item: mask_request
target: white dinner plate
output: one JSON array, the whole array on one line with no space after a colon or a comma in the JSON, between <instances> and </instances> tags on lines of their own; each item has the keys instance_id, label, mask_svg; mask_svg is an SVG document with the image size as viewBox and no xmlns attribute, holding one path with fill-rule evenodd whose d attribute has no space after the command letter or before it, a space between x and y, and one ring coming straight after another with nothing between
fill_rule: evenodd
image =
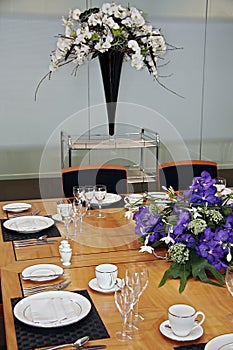
<instances>
[{"instance_id":1,"label":"white dinner plate","mask_svg":"<svg viewBox=\"0 0 233 350\"><path fill-rule=\"evenodd\" d=\"M15 213L25 211L31 208L32 207L31 204L25 203L12 203L10 204L4 205L2 209L5 210L12 212L17 212Z\"/></svg>"},{"instance_id":2,"label":"white dinner plate","mask_svg":"<svg viewBox=\"0 0 233 350\"><path fill-rule=\"evenodd\" d=\"M166 326L169 326L169 320L166 320L160 324L160 332L166 337L176 341L192 341L201 337L202 336L204 331L203 330L202 326L199 326L192 331L191 332L188 336L182 337L175 335L170 328Z\"/></svg>"},{"instance_id":3,"label":"white dinner plate","mask_svg":"<svg viewBox=\"0 0 233 350\"><path fill-rule=\"evenodd\" d=\"M91 311L91 303L87 298L77 293L66 291L49 291L35 294L22 299L14 306L14 314L17 319L26 324L32 326L46 328L50 328L64 326L74 323L84 318Z\"/></svg>"},{"instance_id":4,"label":"white dinner plate","mask_svg":"<svg viewBox=\"0 0 233 350\"><path fill-rule=\"evenodd\" d=\"M121 200L121 196L116 194L111 193L107 193L105 198L102 203L102 206L107 205L108 205L112 204ZM98 202L94 197L91 202L92 205L98 205Z\"/></svg>"},{"instance_id":5,"label":"white dinner plate","mask_svg":"<svg viewBox=\"0 0 233 350\"><path fill-rule=\"evenodd\" d=\"M22 272L23 279L24 278L28 277L27 278L33 281L45 281L52 280L58 278L58 276L50 276L53 274L62 274L63 272L63 268L60 267L60 266L52 264L38 264L27 267ZM42 276L41 275L45 276L48 275L47 277L36 277L30 278L30 276L36 276L38 275Z\"/></svg>"},{"instance_id":6,"label":"white dinner plate","mask_svg":"<svg viewBox=\"0 0 233 350\"><path fill-rule=\"evenodd\" d=\"M113 288L106 290L103 289L99 287L98 282L97 284L97 280L96 278L92 278L94 279L90 280L88 284L90 288L94 290L95 291L102 293L114 293L116 289L118 290L120 288L122 280L119 278L117 278L117 286L114 286Z\"/></svg>"},{"instance_id":7,"label":"white dinner plate","mask_svg":"<svg viewBox=\"0 0 233 350\"><path fill-rule=\"evenodd\" d=\"M54 220L50 218L41 216L34 216L30 215L32 216L24 216L12 218L4 222L3 224L5 228L21 233L31 233L38 232L42 230L50 227L54 224Z\"/></svg>"},{"instance_id":8,"label":"white dinner plate","mask_svg":"<svg viewBox=\"0 0 233 350\"><path fill-rule=\"evenodd\" d=\"M229 345L229 349L233 349L233 347L230 347L230 343L231 345L233 342L233 333L229 333L231 334L224 334L216 337L209 341L206 345L204 349L207 350L217 350L224 345ZM226 347L226 350L228 350L228 347Z\"/></svg>"}]
</instances>

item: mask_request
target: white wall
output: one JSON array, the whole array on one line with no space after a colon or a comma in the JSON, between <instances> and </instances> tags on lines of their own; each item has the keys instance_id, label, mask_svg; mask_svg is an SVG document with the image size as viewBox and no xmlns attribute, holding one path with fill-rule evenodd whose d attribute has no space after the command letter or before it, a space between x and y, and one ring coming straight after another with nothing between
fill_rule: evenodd
<instances>
[{"instance_id":1,"label":"white wall","mask_svg":"<svg viewBox=\"0 0 233 350\"><path fill-rule=\"evenodd\" d=\"M181 98L164 89L151 79L146 70L139 72L130 67L128 63L124 64L121 79L119 94L120 105L117 110L117 122L150 128L159 132L163 145L160 154L160 162L170 160L170 155L174 159L183 159L188 152L191 158L200 158L218 161L220 167L233 168L232 116L233 112L232 92L233 88L233 48L232 44L233 24L233 2L228 0L209 0L207 27L205 22L206 0L152 0L143 2L134 0L129 3L143 9L151 23L160 28L168 42L184 49L169 52L165 58L171 62L160 71L162 75L172 75L161 80L166 86L185 97ZM68 13L69 8L78 7L85 10L86 5L99 5L101 1L43 0L0 0L0 40L1 44L0 67L0 95L1 99L0 110L1 125L0 134L0 179L38 177L39 171L45 175L60 172L60 149L59 138L61 129L79 135L95 125L107 123L105 106L99 107L105 102L100 72L97 59L81 67L76 77L71 76L72 67L67 67L62 71L55 73L50 81L44 81L39 90L36 103L34 99L34 93L39 80L48 72L49 56L56 43L56 35L63 32L60 17ZM127 5L129 1L121 1L122 5Z\"/></svg>"}]
</instances>

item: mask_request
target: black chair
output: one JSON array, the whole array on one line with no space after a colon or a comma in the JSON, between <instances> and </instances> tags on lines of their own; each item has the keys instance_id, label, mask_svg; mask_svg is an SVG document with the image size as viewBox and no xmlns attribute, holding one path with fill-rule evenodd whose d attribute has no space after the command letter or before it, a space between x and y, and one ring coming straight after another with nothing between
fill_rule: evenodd
<instances>
[{"instance_id":1,"label":"black chair","mask_svg":"<svg viewBox=\"0 0 233 350\"><path fill-rule=\"evenodd\" d=\"M192 183L193 177L200 176L202 171L206 171L210 174L212 178L216 178L218 174L217 168L217 164L216 162L201 160L183 160L181 161L171 162L160 164L159 169L159 182L161 190L163 186L167 187L172 186L174 190L184 190L189 189L189 187Z\"/></svg>"},{"instance_id":2,"label":"black chair","mask_svg":"<svg viewBox=\"0 0 233 350\"><path fill-rule=\"evenodd\" d=\"M73 186L94 185L99 184L103 184L107 186L107 190L109 193L122 194L128 193L127 182L127 168L123 166L107 164L99 164L95 165L74 166L67 168L62 168L62 178L63 192L66 197L73 197Z\"/></svg>"}]
</instances>

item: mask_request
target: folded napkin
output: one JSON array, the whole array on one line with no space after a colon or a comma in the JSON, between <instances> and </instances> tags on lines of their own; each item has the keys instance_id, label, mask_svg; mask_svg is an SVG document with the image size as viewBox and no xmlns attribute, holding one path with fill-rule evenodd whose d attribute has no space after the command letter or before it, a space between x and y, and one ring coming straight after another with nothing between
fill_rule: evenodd
<instances>
[{"instance_id":1,"label":"folded napkin","mask_svg":"<svg viewBox=\"0 0 233 350\"><path fill-rule=\"evenodd\" d=\"M81 312L81 308L78 304L74 304L72 300L60 298L54 298L52 299L39 299L31 300L30 305L31 316L34 323L41 323L45 324L57 322L60 322L67 319L71 320L76 318Z\"/></svg>"},{"instance_id":2,"label":"folded napkin","mask_svg":"<svg viewBox=\"0 0 233 350\"><path fill-rule=\"evenodd\" d=\"M15 222L15 226L18 231L26 231L24 232L28 231L35 230L38 228L38 223L36 219L34 220L30 220L30 221L26 219L24 220L20 220L20 222Z\"/></svg>"},{"instance_id":3,"label":"folded napkin","mask_svg":"<svg viewBox=\"0 0 233 350\"><path fill-rule=\"evenodd\" d=\"M177 347L174 347L174 350L204 350L206 343L201 343L199 344L185 345Z\"/></svg>"}]
</instances>

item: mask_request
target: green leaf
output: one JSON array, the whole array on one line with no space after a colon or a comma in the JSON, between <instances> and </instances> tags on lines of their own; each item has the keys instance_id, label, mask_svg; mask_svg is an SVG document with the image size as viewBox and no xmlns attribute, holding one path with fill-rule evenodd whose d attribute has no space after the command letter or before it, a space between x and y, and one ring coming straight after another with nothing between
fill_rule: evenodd
<instances>
[{"instance_id":1,"label":"green leaf","mask_svg":"<svg viewBox=\"0 0 233 350\"><path fill-rule=\"evenodd\" d=\"M210 284L221 287L225 286L224 285L224 276L204 259L199 256L195 251L190 251L190 259L184 264L180 264L173 262L168 270L166 270L159 284L159 287L163 286L169 278L180 278L180 283L179 292L182 293L185 289L188 278L191 276L195 278L199 278L202 282ZM213 276L219 283L216 282L209 279L206 272L210 272Z\"/></svg>"},{"instance_id":2,"label":"green leaf","mask_svg":"<svg viewBox=\"0 0 233 350\"><path fill-rule=\"evenodd\" d=\"M190 261L192 268L192 275L194 278L198 278L203 282L211 284L218 286L224 286L224 277L218 270L208 263L208 261L201 257L193 251L191 252L190 253ZM206 271L209 271L213 276L219 283L213 281L208 278Z\"/></svg>"},{"instance_id":3,"label":"green leaf","mask_svg":"<svg viewBox=\"0 0 233 350\"><path fill-rule=\"evenodd\" d=\"M164 274L159 284L159 287L163 286L166 282L168 278L180 278L180 284L179 291L181 294L184 290L188 279L191 274L191 266L189 261L185 264L180 264L173 262L170 267Z\"/></svg>"}]
</instances>

